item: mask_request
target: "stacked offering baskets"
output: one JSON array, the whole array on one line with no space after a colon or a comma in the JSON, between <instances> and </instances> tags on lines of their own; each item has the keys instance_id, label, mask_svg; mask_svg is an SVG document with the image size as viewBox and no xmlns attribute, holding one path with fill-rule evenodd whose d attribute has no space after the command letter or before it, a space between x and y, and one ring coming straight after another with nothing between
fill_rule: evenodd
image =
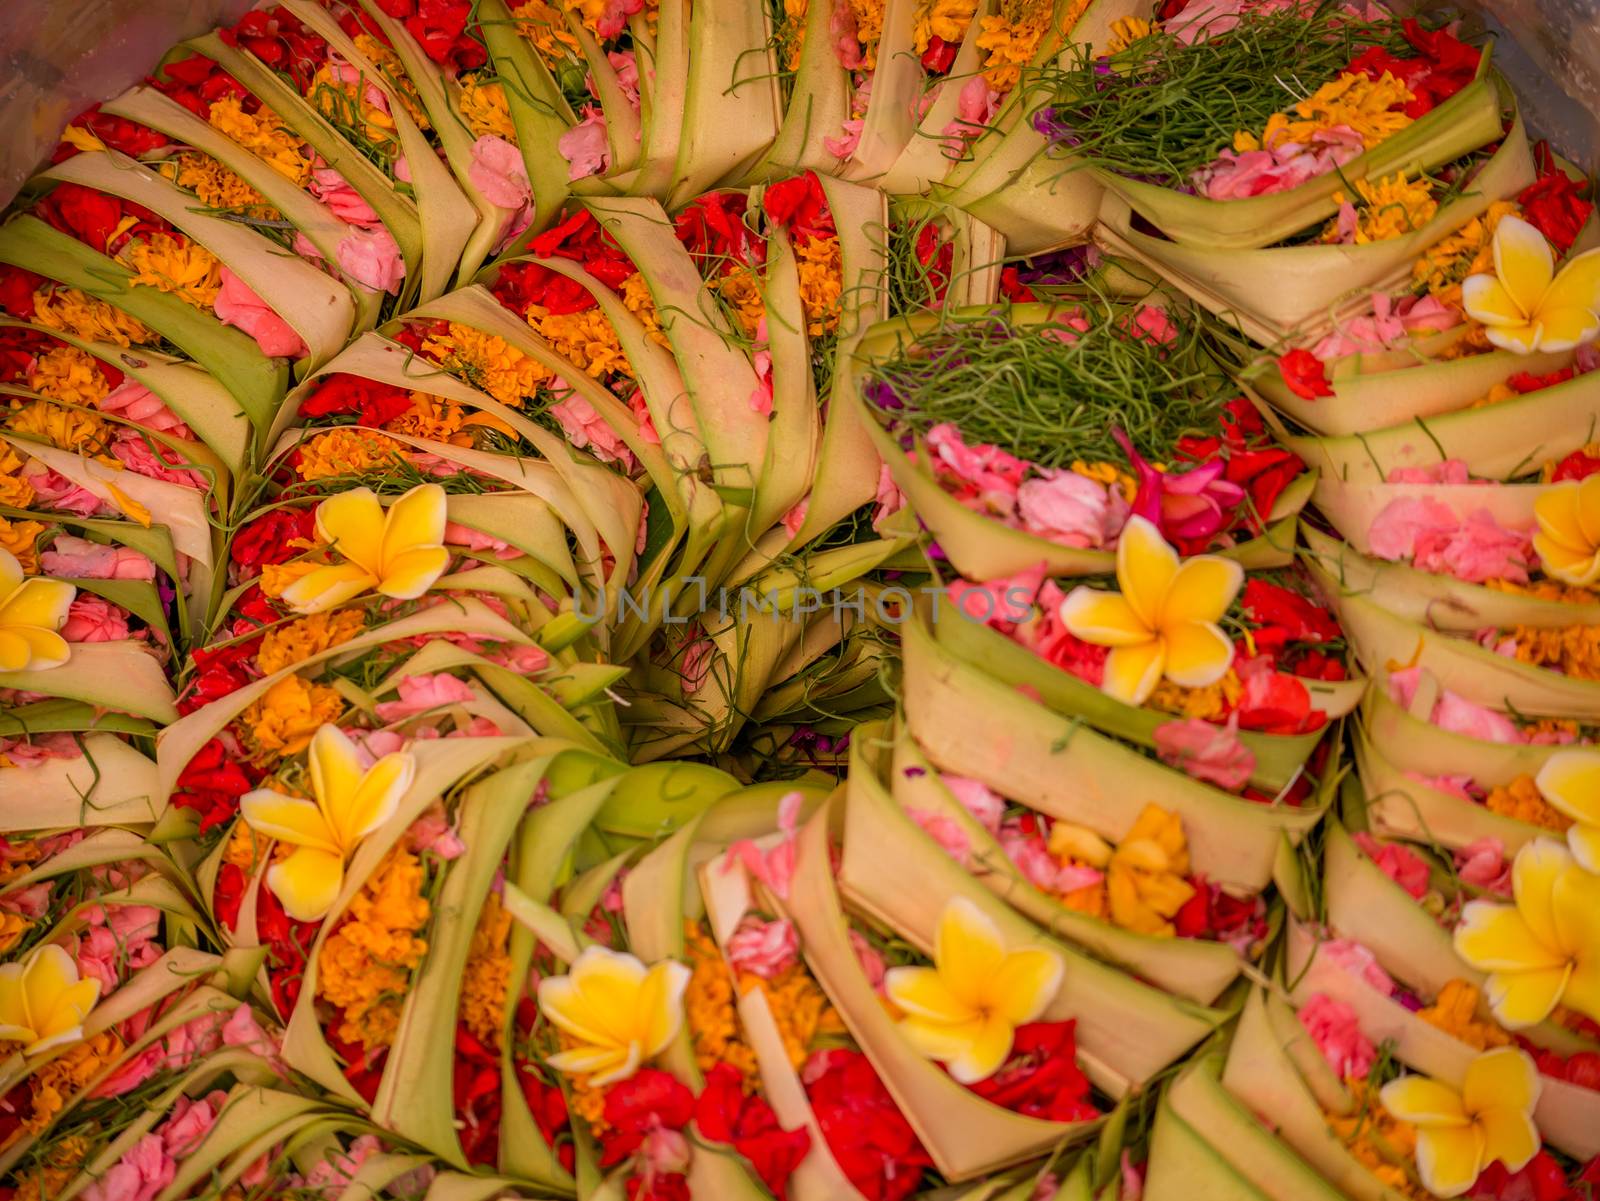
<instances>
[{"instance_id":1,"label":"stacked offering baskets","mask_svg":"<svg viewBox=\"0 0 1600 1201\"><path fill-rule=\"evenodd\" d=\"M76 117L0 225L0 1201L545 1201L1041 1201L1582 1200L1600 1179L1600 371L1600 233L1588 178L1544 143L1470 24L1332 0L285 0L177 47L138 85Z\"/></svg>"}]
</instances>

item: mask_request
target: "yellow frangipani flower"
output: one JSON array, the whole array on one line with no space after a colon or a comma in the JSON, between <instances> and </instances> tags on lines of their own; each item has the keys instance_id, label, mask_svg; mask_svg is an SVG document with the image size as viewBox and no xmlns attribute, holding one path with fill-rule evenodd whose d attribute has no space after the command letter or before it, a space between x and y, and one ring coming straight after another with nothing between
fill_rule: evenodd
<instances>
[{"instance_id":1,"label":"yellow frangipani flower","mask_svg":"<svg viewBox=\"0 0 1600 1201\"><path fill-rule=\"evenodd\" d=\"M1600 877L1584 870L1564 844L1541 838L1522 847L1513 865L1514 906L1473 900L1464 907L1454 934L1455 950L1470 965L1488 974L1484 990L1493 1014L1508 1028L1528 1027L1546 1019L1559 1003L1600 1021Z\"/></svg>"},{"instance_id":2,"label":"yellow frangipani flower","mask_svg":"<svg viewBox=\"0 0 1600 1201\"><path fill-rule=\"evenodd\" d=\"M0 1042L20 1042L23 1054L33 1055L83 1039L83 1023L99 998L100 982L93 978L80 978L78 966L66 951L53 943L38 946L25 961L0 966Z\"/></svg>"},{"instance_id":3,"label":"yellow frangipani flower","mask_svg":"<svg viewBox=\"0 0 1600 1201\"><path fill-rule=\"evenodd\" d=\"M355 744L335 725L321 726L310 740L307 753L313 800L289 797L269 789L258 789L242 796L239 810L254 831L297 848L269 869L266 882L291 918L313 922L328 914L343 884L345 864L360 842L392 817L415 774L415 759L407 752L386 754L369 768L364 767Z\"/></svg>"},{"instance_id":4,"label":"yellow frangipani flower","mask_svg":"<svg viewBox=\"0 0 1600 1201\"><path fill-rule=\"evenodd\" d=\"M1545 801L1574 822L1566 831L1568 846L1573 856L1582 867L1592 873L1600 873L1600 752L1583 749L1558 751L1548 759L1536 777L1537 786Z\"/></svg>"},{"instance_id":5,"label":"yellow frangipani flower","mask_svg":"<svg viewBox=\"0 0 1600 1201\"><path fill-rule=\"evenodd\" d=\"M1079 586L1064 599L1058 613L1067 630L1086 643L1113 648L1106 662L1102 690L1133 706L1145 702L1163 677L1182 687L1203 688L1221 679L1233 663L1233 643L1217 625L1243 584L1244 572L1237 562L1210 555L1195 556L1182 563L1151 521L1137 516L1130 518L1120 536L1117 553L1117 577L1121 593Z\"/></svg>"},{"instance_id":6,"label":"yellow frangipani flower","mask_svg":"<svg viewBox=\"0 0 1600 1201\"><path fill-rule=\"evenodd\" d=\"M1600 476L1590 476L1580 481L1569 480L1546 487L1535 500L1535 515L1538 527L1533 539L1533 545L1547 574L1562 582L1582 587L1600 580Z\"/></svg>"},{"instance_id":7,"label":"yellow frangipani flower","mask_svg":"<svg viewBox=\"0 0 1600 1201\"><path fill-rule=\"evenodd\" d=\"M1541 1148L1541 1137L1531 1115L1541 1087L1534 1063L1526 1053L1513 1047L1500 1047L1477 1056L1468 1067L1460 1088L1425 1076L1407 1075L1391 1082L1380 1091L1381 1103L1393 1116L1417 1128L1416 1165L1422 1184L1434 1195L1445 1198L1463 1195L1488 1165L1498 1162L1514 1173L1531 1161Z\"/></svg>"},{"instance_id":8,"label":"yellow frangipani flower","mask_svg":"<svg viewBox=\"0 0 1600 1201\"><path fill-rule=\"evenodd\" d=\"M442 542L447 519L445 490L437 484L421 484L407 492L385 511L373 491L360 487L326 499L317 507L316 531L345 561L311 570L284 589L282 599L298 613L318 613L371 590L395 599L414 599L423 595L444 573L450 557Z\"/></svg>"},{"instance_id":9,"label":"yellow frangipani flower","mask_svg":"<svg viewBox=\"0 0 1600 1201\"><path fill-rule=\"evenodd\" d=\"M1572 258L1557 274L1550 244L1538 229L1520 217L1506 216L1499 221L1493 239L1494 273L1469 276L1462 285L1463 306L1468 315L1484 325L1491 344L1519 354L1571 350L1600 334L1600 251L1590 251Z\"/></svg>"},{"instance_id":10,"label":"yellow frangipani flower","mask_svg":"<svg viewBox=\"0 0 1600 1201\"><path fill-rule=\"evenodd\" d=\"M58 632L67 619L68 611L76 595L76 587L61 581L41 576L27 578L20 560L8 550L0 549L0 671L12 672L48 670L65 664L70 656L70 646Z\"/></svg>"},{"instance_id":11,"label":"yellow frangipani flower","mask_svg":"<svg viewBox=\"0 0 1600 1201\"><path fill-rule=\"evenodd\" d=\"M683 997L691 975L688 966L667 959L648 968L633 955L594 944L580 953L565 976L546 977L537 985L540 1011L576 1043L545 1060L553 1068L566 1074L590 1076L589 1084L598 1087L626 1079L671 1044L683 1024Z\"/></svg>"},{"instance_id":12,"label":"yellow frangipani flower","mask_svg":"<svg viewBox=\"0 0 1600 1201\"><path fill-rule=\"evenodd\" d=\"M959 897L946 905L937 928L932 966L899 966L887 971L884 982L887 998L905 1013L899 1028L925 1057L943 1062L954 1079L967 1085L985 1079L1001 1068L1010 1054L1016 1027L1037 1019L1058 992L1065 967L1059 956L1046 948L1007 949L997 925L970 900Z\"/></svg>"}]
</instances>

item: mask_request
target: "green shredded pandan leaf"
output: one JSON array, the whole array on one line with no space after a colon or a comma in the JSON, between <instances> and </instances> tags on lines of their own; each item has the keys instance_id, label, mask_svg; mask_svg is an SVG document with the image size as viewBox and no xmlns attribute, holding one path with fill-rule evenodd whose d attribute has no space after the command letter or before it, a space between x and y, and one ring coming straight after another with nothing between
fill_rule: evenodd
<instances>
[{"instance_id":1,"label":"green shredded pandan leaf","mask_svg":"<svg viewBox=\"0 0 1600 1201\"><path fill-rule=\"evenodd\" d=\"M1179 188L1233 143L1236 131L1260 134L1275 113L1286 111L1325 82L1335 80L1354 58L1373 46L1401 56L1411 52L1395 21L1366 22L1354 19L1341 5L1326 1L1310 16L1299 10L1243 13L1233 30L1189 43L1159 28L1110 57L1111 74L1101 70L1101 59L1087 45L1074 45L1041 77L1032 121L1048 135L1055 129L1071 136L1072 155L1081 163Z\"/></svg>"},{"instance_id":2,"label":"green shredded pandan leaf","mask_svg":"<svg viewBox=\"0 0 1600 1201\"><path fill-rule=\"evenodd\" d=\"M1122 429L1142 455L1157 462L1171 459L1184 435L1216 433L1221 407L1237 390L1223 375L1202 325L1168 310L1173 341L1159 344L1132 324L1135 310L1096 298L1039 322L1021 323L1011 309L957 317L903 343L900 352L873 364L861 394L876 414L922 436L939 424L953 423L968 444L991 443L1042 467L1066 468L1076 460L1123 460L1114 430ZM1088 329L1077 330L1078 318L1088 322Z\"/></svg>"}]
</instances>

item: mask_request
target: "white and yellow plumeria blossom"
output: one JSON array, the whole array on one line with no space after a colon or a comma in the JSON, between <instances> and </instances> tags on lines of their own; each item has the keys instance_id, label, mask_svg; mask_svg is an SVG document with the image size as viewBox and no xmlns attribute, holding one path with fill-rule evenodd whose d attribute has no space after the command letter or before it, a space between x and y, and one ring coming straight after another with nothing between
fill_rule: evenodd
<instances>
[{"instance_id":1,"label":"white and yellow plumeria blossom","mask_svg":"<svg viewBox=\"0 0 1600 1201\"><path fill-rule=\"evenodd\" d=\"M1497 347L1520 354L1571 350L1600 334L1600 251L1590 251L1572 258L1557 274L1550 244L1538 229L1521 218L1509 215L1499 219L1493 241L1494 273L1471 275L1463 282L1462 301L1467 315L1485 326L1488 340Z\"/></svg>"},{"instance_id":2,"label":"white and yellow plumeria blossom","mask_svg":"<svg viewBox=\"0 0 1600 1201\"><path fill-rule=\"evenodd\" d=\"M1102 691L1133 706L1144 703L1163 677L1182 687L1203 687L1222 679L1233 662L1234 646L1217 624L1243 585L1244 571L1237 562L1207 554L1182 561L1147 518L1131 517L1120 535L1117 552L1117 577L1121 593L1079 586L1063 600L1058 615L1073 636L1095 645L1112 648L1105 664Z\"/></svg>"},{"instance_id":3,"label":"white and yellow plumeria blossom","mask_svg":"<svg viewBox=\"0 0 1600 1201\"><path fill-rule=\"evenodd\" d=\"M266 882L292 919L313 922L325 916L334 903L343 884L345 863L362 840L386 822L395 812L415 773L415 759L407 752L390 753L366 768L355 745L341 730L331 724L321 726L311 738L307 753L314 800L288 797L270 789L258 789L241 797L241 814L254 831L297 848L269 869Z\"/></svg>"},{"instance_id":4,"label":"white and yellow plumeria blossom","mask_svg":"<svg viewBox=\"0 0 1600 1201\"><path fill-rule=\"evenodd\" d=\"M69 608L76 596L76 587L61 581L39 576L27 578L20 562L11 552L0 548L0 671L10 672L46 670L64 665L70 657L70 646L58 632L67 619Z\"/></svg>"},{"instance_id":5,"label":"white and yellow plumeria blossom","mask_svg":"<svg viewBox=\"0 0 1600 1201\"><path fill-rule=\"evenodd\" d=\"M1542 1022L1560 1004L1600 1021L1600 876L1584 870L1564 844L1541 838L1521 848L1513 864L1514 906L1473 900L1464 907L1453 936L1456 951L1468 964L1488 974L1484 993L1491 1009L1502 1024L1514 1029Z\"/></svg>"},{"instance_id":6,"label":"white and yellow plumeria blossom","mask_svg":"<svg viewBox=\"0 0 1600 1201\"><path fill-rule=\"evenodd\" d=\"M1600 475L1552 485L1543 490L1535 502L1536 531L1533 538L1533 545L1547 574L1563 582L1577 586L1588 586L1600 579Z\"/></svg>"},{"instance_id":7,"label":"white and yellow plumeria blossom","mask_svg":"<svg viewBox=\"0 0 1600 1201\"><path fill-rule=\"evenodd\" d=\"M889 969L884 981L887 998L904 1013L899 1028L925 1057L944 1063L953 1079L967 1085L987 1078L1001 1068L1011 1052L1015 1027L1037 1019L1056 995L1064 973L1063 960L1044 947L1008 950L995 923L967 898L956 898L946 905L937 928L932 967L902 966Z\"/></svg>"},{"instance_id":8,"label":"white and yellow plumeria blossom","mask_svg":"<svg viewBox=\"0 0 1600 1201\"><path fill-rule=\"evenodd\" d=\"M566 1074L590 1076L592 1085L602 1086L631 1077L642 1065L665 1050L681 1030L684 1017L683 996L692 973L681 963L667 959L648 968L633 955L593 944L579 954L566 975L541 979L537 994L540 1011L573 1041L573 1045L547 1058L549 1066Z\"/></svg>"},{"instance_id":9,"label":"white and yellow plumeria blossom","mask_svg":"<svg viewBox=\"0 0 1600 1201\"><path fill-rule=\"evenodd\" d=\"M1558 751L1548 759L1536 777L1536 783L1543 797L1549 804L1574 822L1567 832L1568 847L1579 864L1590 873L1600 873L1600 751L1580 749Z\"/></svg>"},{"instance_id":10,"label":"white and yellow plumeria blossom","mask_svg":"<svg viewBox=\"0 0 1600 1201\"><path fill-rule=\"evenodd\" d=\"M58 945L46 944L37 947L25 961L0 966L0 1043L20 1043L23 1054L33 1055L83 1039L83 1023L99 998L100 982L93 978L81 978L74 958Z\"/></svg>"},{"instance_id":11,"label":"white and yellow plumeria blossom","mask_svg":"<svg viewBox=\"0 0 1600 1201\"><path fill-rule=\"evenodd\" d=\"M387 513L372 490L360 487L329 498L317 506L316 531L346 561L316 568L289 585L282 594L285 602L298 613L317 613L372 590L394 599L414 599L423 595L446 570L450 556L443 543L447 521L445 492L438 484L423 484L412 489L389 505Z\"/></svg>"},{"instance_id":12,"label":"white and yellow plumeria blossom","mask_svg":"<svg viewBox=\"0 0 1600 1201\"><path fill-rule=\"evenodd\" d=\"M1477 1056L1468 1067L1460 1088L1425 1076L1407 1075L1385 1085L1379 1096L1384 1107L1397 1118L1417 1128L1416 1166L1423 1185L1433 1194L1447 1199L1465 1193L1485 1168L1497 1161L1514 1173L1531 1161L1541 1147L1541 1137L1531 1115L1541 1087L1534 1063L1526 1053L1514 1047L1500 1047Z\"/></svg>"}]
</instances>

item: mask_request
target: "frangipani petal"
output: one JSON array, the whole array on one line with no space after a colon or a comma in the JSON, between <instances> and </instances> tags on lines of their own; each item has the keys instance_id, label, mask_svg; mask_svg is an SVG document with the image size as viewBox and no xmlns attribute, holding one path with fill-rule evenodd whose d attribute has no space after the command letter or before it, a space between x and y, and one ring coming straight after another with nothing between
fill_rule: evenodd
<instances>
[{"instance_id":1,"label":"frangipani petal","mask_svg":"<svg viewBox=\"0 0 1600 1201\"><path fill-rule=\"evenodd\" d=\"M1160 681L1166 665L1166 649L1163 641L1155 640L1140 645L1114 648L1105 660L1102 689L1107 695L1131 705L1140 705L1148 698Z\"/></svg>"},{"instance_id":2,"label":"frangipani petal","mask_svg":"<svg viewBox=\"0 0 1600 1201\"><path fill-rule=\"evenodd\" d=\"M1482 971L1526 971L1558 968L1564 961L1558 950L1540 941L1517 907L1479 900L1470 902L1464 906L1453 935L1455 950L1468 964Z\"/></svg>"},{"instance_id":3,"label":"frangipani petal","mask_svg":"<svg viewBox=\"0 0 1600 1201\"><path fill-rule=\"evenodd\" d=\"M573 962L567 975L543 978L538 985L538 1003L545 1016L578 1043L546 1061L562 1072L593 1072L595 1083L614 1082L632 1074L644 1060L660 1053L675 1039L683 1021L683 996L690 974L684 966L669 960L648 969L634 956L597 945L586 948Z\"/></svg>"},{"instance_id":4,"label":"frangipani petal","mask_svg":"<svg viewBox=\"0 0 1600 1201\"><path fill-rule=\"evenodd\" d=\"M42 1018L35 1017L40 1026L35 1032L41 1042L48 1041L53 1044L70 1034L73 1041L81 1036L83 1023L99 998L101 983L97 978L82 978L67 987L57 1000L50 1014ZM40 1048L36 1044L29 1050L36 1051Z\"/></svg>"},{"instance_id":5,"label":"frangipani petal","mask_svg":"<svg viewBox=\"0 0 1600 1201\"><path fill-rule=\"evenodd\" d=\"M50 670L61 666L69 661L71 653L70 644L54 631L28 626L0 628L4 641L0 650L0 661L8 664L4 670Z\"/></svg>"},{"instance_id":6,"label":"frangipani petal","mask_svg":"<svg viewBox=\"0 0 1600 1201\"><path fill-rule=\"evenodd\" d=\"M1178 569L1163 607L1161 622L1163 628L1188 622L1211 623L1218 622L1228 610L1244 583L1244 570L1237 561L1209 555L1201 555L1185 560Z\"/></svg>"},{"instance_id":7,"label":"frangipani petal","mask_svg":"<svg viewBox=\"0 0 1600 1201\"><path fill-rule=\"evenodd\" d=\"M7 596L21 585L26 576L20 560L9 550L0 547L0 597Z\"/></svg>"},{"instance_id":8,"label":"frangipani petal","mask_svg":"<svg viewBox=\"0 0 1600 1201\"><path fill-rule=\"evenodd\" d=\"M1484 989L1486 1003L1500 1023L1508 1028L1519 1029L1538 1024L1547 1018L1562 998L1572 972L1570 963L1556 967L1491 973L1486 979Z\"/></svg>"},{"instance_id":9,"label":"frangipani petal","mask_svg":"<svg viewBox=\"0 0 1600 1201\"><path fill-rule=\"evenodd\" d=\"M1475 1057L1464 1075L1461 1091L1461 1103L1468 1113L1477 1115L1497 1107L1507 1107L1514 1110L1531 1110L1540 1093L1540 1078L1532 1060L1524 1051L1508 1046L1489 1050Z\"/></svg>"},{"instance_id":10,"label":"frangipani petal","mask_svg":"<svg viewBox=\"0 0 1600 1201\"><path fill-rule=\"evenodd\" d=\"M594 1071L608 1071L622 1063L630 1062L629 1047L578 1046L564 1051L558 1051L543 1060L556 1070L577 1075ZM632 1047L632 1054L638 1055L638 1047ZM639 1060L634 1059L635 1066Z\"/></svg>"},{"instance_id":11,"label":"frangipani petal","mask_svg":"<svg viewBox=\"0 0 1600 1201\"><path fill-rule=\"evenodd\" d=\"M69 609L77 593L76 587L59 580L43 577L33 577L11 590L0 602L0 626L13 627L29 627L55 632L65 623Z\"/></svg>"},{"instance_id":12,"label":"frangipani petal","mask_svg":"<svg viewBox=\"0 0 1600 1201\"><path fill-rule=\"evenodd\" d=\"M285 859L274 864L267 873L266 883L282 904L289 917L299 921L316 921L326 916L336 900L343 883L344 861L341 855L302 845Z\"/></svg>"},{"instance_id":13,"label":"frangipani petal","mask_svg":"<svg viewBox=\"0 0 1600 1201\"><path fill-rule=\"evenodd\" d=\"M1158 624L1179 566L1178 554L1163 538L1155 525L1144 517L1132 516L1119 535L1117 557L1117 578L1123 595L1146 628L1155 629Z\"/></svg>"},{"instance_id":14,"label":"frangipani petal","mask_svg":"<svg viewBox=\"0 0 1600 1201\"><path fill-rule=\"evenodd\" d=\"M342 856L343 851L337 833L329 824L318 804L308 800L288 797L269 789L258 789L244 795L240 801L240 812L249 826L262 835L300 847L309 847L331 855Z\"/></svg>"},{"instance_id":15,"label":"frangipani petal","mask_svg":"<svg viewBox=\"0 0 1600 1201\"><path fill-rule=\"evenodd\" d=\"M378 498L369 488L360 487L330 497L318 505L315 521L318 534L344 558L361 567L372 577L381 577L386 516Z\"/></svg>"},{"instance_id":16,"label":"frangipani petal","mask_svg":"<svg viewBox=\"0 0 1600 1201\"><path fill-rule=\"evenodd\" d=\"M77 964L63 948L55 944L44 944L32 956L25 967L22 978L23 999L29 1024L37 1036L71 989L80 980Z\"/></svg>"},{"instance_id":17,"label":"frangipani petal","mask_svg":"<svg viewBox=\"0 0 1600 1201\"><path fill-rule=\"evenodd\" d=\"M447 520L447 499L444 489L439 484L422 484L412 489L393 503L386 516L383 537L383 574L386 578L394 571L391 565L397 556L417 549L442 547Z\"/></svg>"},{"instance_id":18,"label":"frangipani petal","mask_svg":"<svg viewBox=\"0 0 1600 1201\"><path fill-rule=\"evenodd\" d=\"M1541 351L1552 353L1571 350L1592 340L1596 333L1600 333L1600 318L1591 310L1567 307L1554 309L1547 305L1540 310L1538 325L1540 330L1537 347Z\"/></svg>"},{"instance_id":19,"label":"frangipani petal","mask_svg":"<svg viewBox=\"0 0 1600 1201\"><path fill-rule=\"evenodd\" d=\"M366 592L377 583L377 577L354 561L318 567L285 587L281 597L295 612L307 615L324 611Z\"/></svg>"},{"instance_id":20,"label":"frangipani petal","mask_svg":"<svg viewBox=\"0 0 1600 1201\"><path fill-rule=\"evenodd\" d=\"M1540 532L1548 539L1571 551L1582 552L1592 548L1592 542L1585 532L1579 511L1581 483L1577 481L1565 481L1548 486L1541 491L1535 502L1534 513Z\"/></svg>"},{"instance_id":21,"label":"frangipani petal","mask_svg":"<svg viewBox=\"0 0 1600 1201\"><path fill-rule=\"evenodd\" d=\"M665 960L652 966L646 975L641 992L640 1004L648 1019L642 1028L641 1051L645 1058L652 1058L665 1050L677 1036L683 1020L683 997L692 974L684 964L671 960Z\"/></svg>"},{"instance_id":22,"label":"frangipani petal","mask_svg":"<svg viewBox=\"0 0 1600 1201\"><path fill-rule=\"evenodd\" d=\"M341 845L348 849L347 831L340 819L340 813L348 799L354 796L367 771L353 741L332 723L320 726L313 735L307 749L307 763L313 791L330 827L338 836Z\"/></svg>"},{"instance_id":23,"label":"frangipani petal","mask_svg":"<svg viewBox=\"0 0 1600 1201\"><path fill-rule=\"evenodd\" d=\"M984 1023L979 1018L971 1018L961 1023L951 1024L910 1014L899 1023L899 1028L922 1056L928 1059L949 1064L963 1056L969 1043L981 1036Z\"/></svg>"},{"instance_id":24,"label":"frangipani petal","mask_svg":"<svg viewBox=\"0 0 1600 1201\"><path fill-rule=\"evenodd\" d=\"M1543 947L1559 950L1563 945L1557 932L1553 896L1557 881L1571 868L1572 858L1565 845L1548 838L1539 838L1522 846L1513 863L1512 882L1517 911L1521 914L1533 935Z\"/></svg>"},{"instance_id":25,"label":"frangipani petal","mask_svg":"<svg viewBox=\"0 0 1600 1201\"><path fill-rule=\"evenodd\" d=\"M1491 329L1520 327L1528 325L1528 314L1520 308L1498 278L1489 274L1478 274L1467 277L1462 284L1463 307L1469 316Z\"/></svg>"},{"instance_id":26,"label":"frangipani petal","mask_svg":"<svg viewBox=\"0 0 1600 1201\"><path fill-rule=\"evenodd\" d=\"M1533 538L1533 546L1548 574L1561 581L1582 587L1593 583L1600 578L1600 548L1588 551L1575 551L1541 533L1536 533Z\"/></svg>"},{"instance_id":27,"label":"frangipani petal","mask_svg":"<svg viewBox=\"0 0 1600 1201\"><path fill-rule=\"evenodd\" d=\"M1444 1127L1464 1127L1471 1122L1459 1091L1441 1082L1422 1075L1406 1075L1383 1086L1380 1096L1383 1106L1397 1118L1423 1128Z\"/></svg>"},{"instance_id":28,"label":"frangipani petal","mask_svg":"<svg viewBox=\"0 0 1600 1201\"><path fill-rule=\"evenodd\" d=\"M408 550L385 561L385 572L377 586L377 592L396 599L415 599L423 595L444 573L449 563L450 553L442 546Z\"/></svg>"},{"instance_id":29,"label":"frangipani petal","mask_svg":"<svg viewBox=\"0 0 1600 1201\"><path fill-rule=\"evenodd\" d=\"M1064 973L1064 964L1059 955L1045 948L1036 948L1013 951L995 974L992 989L999 999L998 1013L1013 1027L1037 1020L1057 995Z\"/></svg>"},{"instance_id":30,"label":"frangipani petal","mask_svg":"<svg viewBox=\"0 0 1600 1201\"><path fill-rule=\"evenodd\" d=\"M1485 326L1485 336L1492 345L1516 354L1529 354L1540 348L1543 326L1539 321L1511 326Z\"/></svg>"},{"instance_id":31,"label":"frangipani petal","mask_svg":"<svg viewBox=\"0 0 1600 1201\"><path fill-rule=\"evenodd\" d=\"M1592 825L1577 823L1568 829L1567 834L1568 847L1577 862L1588 872L1600 874L1600 824Z\"/></svg>"},{"instance_id":32,"label":"frangipani petal","mask_svg":"<svg viewBox=\"0 0 1600 1201\"><path fill-rule=\"evenodd\" d=\"M985 1022L979 1022L964 1041L960 1052L946 1061L951 1077L962 1084L976 1083L991 1076L1001 1068L1010 1054L1014 1039L1014 1026L1009 1022L995 1015Z\"/></svg>"},{"instance_id":33,"label":"frangipani petal","mask_svg":"<svg viewBox=\"0 0 1600 1201\"><path fill-rule=\"evenodd\" d=\"M1455 1197L1465 1193L1479 1176L1483 1160L1483 1134L1475 1126L1424 1129L1418 1132L1416 1163L1419 1177L1429 1192L1441 1198Z\"/></svg>"},{"instance_id":34,"label":"frangipani petal","mask_svg":"<svg viewBox=\"0 0 1600 1201\"><path fill-rule=\"evenodd\" d=\"M1531 319L1536 316L1554 277L1554 257L1548 241L1542 232L1522 218L1507 215L1498 222L1493 240L1493 253L1496 276L1517 307Z\"/></svg>"},{"instance_id":35,"label":"frangipani petal","mask_svg":"<svg viewBox=\"0 0 1600 1201\"><path fill-rule=\"evenodd\" d=\"M1575 309L1593 312L1600 309L1600 250L1591 250L1572 258L1561 268L1544 296L1540 307L1542 316L1554 311Z\"/></svg>"},{"instance_id":36,"label":"frangipani petal","mask_svg":"<svg viewBox=\"0 0 1600 1201\"><path fill-rule=\"evenodd\" d=\"M1112 647L1135 646L1152 640L1152 628L1146 624L1123 595L1079 585L1060 604L1058 614L1063 624L1075 637L1095 645Z\"/></svg>"},{"instance_id":37,"label":"frangipani petal","mask_svg":"<svg viewBox=\"0 0 1600 1201\"><path fill-rule=\"evenodd\" d=\"M1234 659L1234 646L1230 639L1215 624L1193 621L1167 627L1164 631L1166 650L1165 676L1180 687L1199 688L1215 683L1226 674Z\"/></svg>"},{"instance_id":38,"label":"frangipani petal","mask_svg":"<svg viewBox=\"0 0 1600 1201\"><path fill-rule=\"evenodd\" d=\"M1561 750L1551 756L1537 774L1536 783L1544 799L1555 808L1575 821L1592 825L1600 825L1600 752L1584 749Z\"/></svg>"},{"instance_id":39,"label":"frangipani petal","mask_svg":"<svg viewBox=\"0 0 1600 1201\"><path fill-rule=\"evenodd\" d=\"M956 1024L970 1016L970 1007L950 989L937 967L898 966L889 969L884 976L885 992L889 1000L911 1017L920 1017L948 1025Z\"/></svg>"},{"instance_id":40,"label":"frangipani petal","mask_svg":"<svg viewBox=\"0 0 1600 1201\"><path fill-rule=\"evenodd\" d=\"M1538 1128L1526 1110L1512 1107L1493 1107L1480 1112L1477 1121L1483 1142L1482 1154L1484 1166L1497 1161L1515 1174L1535 1157L1542 1144Z\"/></svg>"},{"instance_id":41,"label":"frangipani petal","mask_svg":"<svg viewBox=\"0 0 1600 1201\"><path fill-rule=\"evenodd\" d=\"M396 812L415 775L415 759L410 753L394 752L379 759L360 779L353 792L338 799L339 811L335 820L342 829L347 850L351 849L361 840L385 824Z\"/></svg>"},{"instance_id":42,"label":"frangipani petal","mask_svg":"<svg viewBox=\"0 0 1600 1201\"><path fill-rule=\"evenodd\" d=\"M956 996L967 996L971 986L990 981L1006 960L1007 953L997 925L969 899L960 896L945 905L937 930L934 956L939 972Z\"/></svg>"}]
</instances>

